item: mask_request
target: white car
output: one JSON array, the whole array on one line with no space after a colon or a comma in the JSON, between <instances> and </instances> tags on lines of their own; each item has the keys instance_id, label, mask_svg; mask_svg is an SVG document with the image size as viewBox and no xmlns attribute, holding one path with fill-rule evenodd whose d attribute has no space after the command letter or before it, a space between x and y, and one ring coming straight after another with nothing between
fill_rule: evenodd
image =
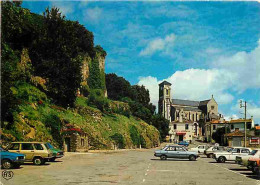
<instances>
[{"instance_id":1,"label":"white car","mask_svg":"<svg viewBox=\"0 0 260 185\"><path fill-rule=\"evenodd\" d=\"M207 157L208 158L212 158L214 154L215 153L219 151L224 151L225 148L222 146L212 146L210 147L204 151L204 153Z\"/></svg>"},{"instance_id":2,"label":"white car","mask_svg":"<svg viewBox=\"0 0 260 185\"><path fill-rule=\"evenodd\" d=\"M189 149L191 150L189 151L193 151L196 152L200 154L200 153L204 153L205 150L209 148L209 146L205 145L198 145L197 147Z\"/></svg>"},{"instance_id":3,"label":"white car","mask_svg":"<svg viewBox=\"0 0 260 185\"><path fill-rule=\"evenodd\" d=\"M260 154L260 149L256 149L258 150L252 150L250 154L249 152L249 155L242 156L238 156L236 157L236 161L235 161L236 163L241 165L246 166L248 165L248 159L251 158L259 158Z\"/></svg>"},{"instance_id":4,"label":"white car","mask_svg":"<svg viewBox=\"0 0 260 185\"><path fill-rule=\"evenodd\" d=\"M237 156L247 156L252 150L250 148L238 147L234 147L232 151L230 152L222 152L214 153L213 157L217 162L224 163L226 161L235 161Z\"/></svg>"}]
</instances>

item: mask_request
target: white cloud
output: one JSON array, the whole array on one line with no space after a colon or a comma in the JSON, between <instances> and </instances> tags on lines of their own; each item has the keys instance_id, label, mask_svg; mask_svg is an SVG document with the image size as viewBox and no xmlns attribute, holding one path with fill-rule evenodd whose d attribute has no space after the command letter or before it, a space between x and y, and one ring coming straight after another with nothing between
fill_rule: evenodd
<instances>
[{"instance_id":1,"label":"white cloud","mask_svg":"<svg viewBox=\"0 0 260 185\"><path fill-rule=\"evenodd\" d=\"M140 53L141 56L151 55L158 51L165 51L165 52L169 50L173 45L176 37L175 34L169 34L168 36L167 34L165 38L158 38L151 40L148 44L145 49L143 49Z\"/></svg>"},{"instance_id":2,"label":"white cloud","mask_svg":"<svg viewBox=\"0 0 260 185\"><path fill-rule=\"evenodd\" d=\"M233 79L232 83L229 85L232 85L234 90L241 92L249 88L260 88L260 40L259 38L258 45L253 51L249 52L248 53L243 51L237 53L230 57L221 57L215 62L213 67L214 67L226 70L230 75Z\"/></svg>"},{"instance_id":3,"label":"white cloud","mask_svg":"<svg viewBox=\"0 0 260 185\"><path fill-rule=\"evenodd\" d=\"M98 23L102 15L103 10L102 9L98 7L93 7L95 8L90 8L86 9L85 13L84 11L85 20L90 21L93 23Z\"/></svg>"},{"instance_id":4,"label":"white cloud","mask_svg":"<svg viewBox=\"0 0 260 185\"><path fill-rule=\"evenodd\" d=\"M229 57L219 57L215 62L213 68L209 69L189 69L182 71L177 71L165 80L172 83L172 97L174 98L194 100L200 100L209 99L213 93L218 104L227 104L232 102L234 98L232 94L228 92L231 91L238 93L250 88L260 88L260 39L258 45L253 51L249 52L239 52ZM151 94L151 100L156 106L158 101L158 85L161 81L153 77L149 76L147 77L141 77L138 83L140 85L144 85L148 89ZM260 108L255 105L248 108L248 109L255 118L260 118Z\"/></svg>"},{"instance_id":5,"label":"white cloud","mask_svg":"<svg viewBox=\"0 0 260 185\"><path fill-rule=\"evenodd\" d=\"M56 7L59 8L63 15L67 16L69 14L74 12L75 8L75 6L74 8L75 4L70 2L63 2L57 1L53 1L51 4Z\"/></svg>"}]
</instances>

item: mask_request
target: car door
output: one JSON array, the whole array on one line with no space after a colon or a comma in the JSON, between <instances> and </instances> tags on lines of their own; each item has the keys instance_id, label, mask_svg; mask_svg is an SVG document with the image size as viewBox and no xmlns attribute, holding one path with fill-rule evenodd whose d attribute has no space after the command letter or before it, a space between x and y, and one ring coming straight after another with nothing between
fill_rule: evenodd
<instances>
[{"instance_id":1,"label":"car door","mask_svg":"<svg viewBox=\"0 0 260 185\"><path fill-rule=\"evenodd\" d=\"M43 147L41 143L35 143L33 144L35 149L34 152L35 150L34 155L35 156L42 156L43 157L46 152Z\"/></svg>"},{"instance_id":2,"label":"car door","mask_svg":"<svg viewBox=\"0 0 260 185\"><path fill-rule=\"evenodd\" d=\"M240 149L238 148L234 148L236 149L233 149L231 154L229 155L229 159L227 160L230 160L235 161L236 157L236 156L240 156Z\"/></svg>"},{"instance_id":3,"label":"car door","mask_svg":"<svg viewBox=\"0 0 260 185\"><path fill-rule=\"evenodd\" d=\"M21 148L20 153L21 153L25 155L25 160L28 161L32 161L32 160L34 156L34 151L35 153L34 148L32 144L33 143L21 143Z\"/></svg>"},{"instance_id":4,"label":"car door","mask_svg":"<svg viewBox=\"0 0 260 185\"><path fill-rule=\"evenodd\" d=\"M169 148L168 146L167 155L170 159L171 158L176 158L176 151L174 146L170 146Z\"/></svg>"},{"instance_id":5,"label":"car door","mask_svg":"<svg viewBox=\"0 0 260 185\"><path fill-rule=\"evenodd\" d=\"M205 149L205 146L199 146L198 149L198 153L203 153Z\"/></svg>"},{"instance_id":6,"label":"car door","mask_svg":"<svg viewBox=\"0 0 260 185\"><path fill-rule=\"evenodd\" d=\"M176 154L177 158L187 158L187 152L183 147L179 146L180 147L176 147Z\"/></svg>"},{"instance_id":7,"label":"car door","mask_svg":"<svg viewBox=\"0 0 260 185\"><path fill-rule=\"evenodd\" d=\"M246 149L241 149L241 150L240 156L243 157L241 156L246 156L250 153L249 149L245 148Z\"/></svg>"}]
</instances>

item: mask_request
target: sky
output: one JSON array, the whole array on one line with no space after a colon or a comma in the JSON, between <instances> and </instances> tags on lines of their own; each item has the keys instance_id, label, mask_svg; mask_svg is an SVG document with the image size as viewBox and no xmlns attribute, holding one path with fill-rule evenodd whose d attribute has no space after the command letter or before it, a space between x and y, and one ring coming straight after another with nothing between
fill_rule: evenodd
<instances>
[{"instance_id":1,"label":"sky","mask_svg":"<svg viewBox=\"0 0 260 185\"><path fill-rule=\"evenodd\" d=\"M203 100L210 99L213 94L219 106L219 113L223 114L226 119L244 118L243 110L239 106L239 100L248 101L247 117L253 116L256 123L260 123L260 3L256 2L171 2L161 1L153 2L89 1L48 1L36 2L26 1L21 5L36 13L42 14L45 8L54 6L59 8L68 20L76 20L94 34L94 43L103 47L107 53L105 68L105 73L115 73L134 84L144 85L149 91L152 104L158 105L159 91L158 84L164 80L172 82L172 98L194 100Z\"/></svg>"}]
</instances>

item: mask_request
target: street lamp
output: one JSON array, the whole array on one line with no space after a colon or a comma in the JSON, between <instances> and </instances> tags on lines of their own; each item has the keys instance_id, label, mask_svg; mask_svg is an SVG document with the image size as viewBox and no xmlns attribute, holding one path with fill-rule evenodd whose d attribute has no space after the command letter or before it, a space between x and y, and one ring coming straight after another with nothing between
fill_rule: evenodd
<instances>
[{"instance_id":1,"label":"street lamp","mask_svg":"<svg viewBox=\"0 0 260 185\"><path fill-rule=\"evenodd\" d=\"M240 108L244 108L242 107L246 108L244 109L245 113L244 112L245 116L245 140L244 138L245 148L246 146L246 137L247 139L246 134L246 128L247 130L246 123L246 114L247 102L245 101L243 106L243 102L244 101L240 100Z\"/></svg>"}]
</instances>

